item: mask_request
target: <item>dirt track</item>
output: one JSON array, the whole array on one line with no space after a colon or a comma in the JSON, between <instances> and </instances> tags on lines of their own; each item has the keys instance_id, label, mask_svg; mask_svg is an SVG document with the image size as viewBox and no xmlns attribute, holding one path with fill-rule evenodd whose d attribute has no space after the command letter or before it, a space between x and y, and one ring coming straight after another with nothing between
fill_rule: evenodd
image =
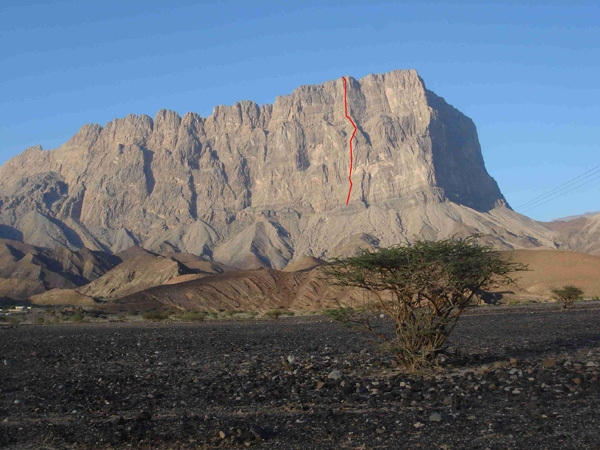
<instances>
[{"instance_id":1,"label":"dirt track","mask_svg":"<svg viewBox=\"0 0 600 450\"><path fill-rule=\"evenodd\" d=\"M269 322L209 322L197 324L96 324L5 327L0 329L0 446L11 448L263 448L282 449L391 448L462 449L557 448L600 449L600 311L597 304L592 304L565 312L546 306L523 308L483 308L462 318L452 338L452 348L459 352L449 360L446 373L433 378L398 374L390 357L380 353L362 336L320 317L282 319ZM293 354L291 367L281 361Z\"/></svg>"}]
</instances>

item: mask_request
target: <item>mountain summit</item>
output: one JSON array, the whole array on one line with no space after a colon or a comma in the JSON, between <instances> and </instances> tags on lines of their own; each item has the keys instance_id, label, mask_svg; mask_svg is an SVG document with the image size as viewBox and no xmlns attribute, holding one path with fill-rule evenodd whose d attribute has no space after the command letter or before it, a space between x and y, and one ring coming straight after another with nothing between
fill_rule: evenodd
<instances>
[{"instance_id":1,"label":"mountain summit","mask_svg":"<svg viewBox=\"0 0 600 450\"><path fill-rule=\"evenodd\" d=\"M279 269L308 255L320 258L352 253L359 247L375 247L410 241L418 237L431 239L482 232L502 248L554 246L553 232L511 210L492 177L486 172L474 122L427 89L415 70L406 70L356 79L348 77L347 95L349 111L357 127L352 195L346 207L349 163L348 142L352 129L344 115L343 78L319 85L298 87L292 94L276 98L274 104L261 106L249 101L216 107L209 118L163 110L154 117L130 115L102 126L86 125L60 148L46 152L40 147L31 148L7 162L0 171L0 237L47 247L61 246L118 252L137 244L156 252L189 252L242 268L265 266Z\"/></svg>"}]
</instances>

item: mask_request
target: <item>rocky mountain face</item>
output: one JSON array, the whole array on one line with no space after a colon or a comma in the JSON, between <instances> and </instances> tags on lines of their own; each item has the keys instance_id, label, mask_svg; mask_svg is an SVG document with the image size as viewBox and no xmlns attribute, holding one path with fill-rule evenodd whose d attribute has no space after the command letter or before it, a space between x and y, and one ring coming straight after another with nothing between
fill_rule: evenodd
<instances>
[{"instance_id":1,"label":"rocky mountain face","mask_svg":"<svg viewBox=\"0 0 600 450\"><path fill-rule=\"evenodd\" d=\"M474 123L427 88L414 70L347 79L349 112L357 126L352 195L348 206L344 205L348 189L348 140L352 129L344 115L342 79L296 89L291 95L276 98L275 104L259 106L251 101L216 107L210 118L188 113L183 116L162 109L155 118L131 115L103 126L87 124L63 146L50 152L34 146L0 167L0 238L17 239L32 245L76 249L84 247L116 253L137 245L156 252L187 252L241 268L269 267L279 269L305 256L324 258L352 253L359 247L378 247L420 238L438 238L482 232L501 248L555 246L554 232L510 209L495 182L486 172Z\"/></svg>"}]
</instances>

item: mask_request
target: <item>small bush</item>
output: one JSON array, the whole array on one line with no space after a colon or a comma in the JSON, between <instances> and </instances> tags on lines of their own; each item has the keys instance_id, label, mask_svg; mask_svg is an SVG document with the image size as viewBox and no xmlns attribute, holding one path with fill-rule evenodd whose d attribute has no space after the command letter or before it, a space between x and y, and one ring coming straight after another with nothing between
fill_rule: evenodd
<instances>
[{"instance_id":1,"label":"small bush","mask_svg":"<svg viewBox=\"0 0 600 450\"><path fill-rule=\"evenodd\" d=\"M272 309L265 312L263 315L266 318L273 319L277 319L284 313L280 310L276 309Z\"/></svg>"},{"instance_id":2,"label":"small bush","mask_svg":"<svg viewBox=\"0 0 600 450\"><path fill-rule=\"evenodd\" d=\"M177 316L178 319L182 321L196 322L200 322L205 320L206 318L206 313L198 311L188 311Z\"/></svg>"},{"instance_id":3,"label":"small bush","mask_svg":"<svg viewBox=\"0 0 600 450\"><path fill-rule=\"evenodd\" d=\"M572 285L566 285L561 288L552 290L553 295L556 300L562 302L565 309L573 305L574 302L583 298L584 291L577 287Z\"/></svg>"},{"instance_id":4,"label":"small bush","mask_svg":"<svg viewBox=\"0 0 600 450\"><path fill-rule=\"evenodd\" d=\"M92 309L90 310L89 310L85 313L88 315L92 318L96 319L100 317L102 314L102 310Z\"/></svg>"},{"instance_id":5,"label":"small bush","mask_svg":"<svg viewBox=\"0 0 600 450\"><path fill-rule=\"evenodd\" d=\"M22 323L22 318L16 315L11 315L7 317L7 321L9 324L16 325Z\"/></svg>"},{"instance_id":6,"label":"small bush","mask_svg":"<svg viewBox=\"0 0 600 450\"><path fill-rule=\"evenodd\" d=\"M45 321L44 317L38 317L35 319L35 323L37 324L41 324L45 323Z\"/></svg>"},{"instance_id":7,"label":"small bush","mask_svg":"<svg viewBox=\"0 0 600 450\"><path fill-rule=\"evenodd\" d=\"M338 321L344 324L348 324L353 316L356 312L355 308L351 307L340 307L336 308L328 308L321 311L322 314L336 321Z\"/></svg>"},{"instance_id":8,"label":"small bush","mask_svg":"<svg viewBox=\"0 0 600 450\"><path fill-rule=\"evenodd\" d=\"M147 312L142 315L142 319L149 321L163 321L168 319L170 314L167 312L160 313L158 312Z\"/></svg>"},{"instance_id":9,"label":"small bush","mask_svg":"<svg viewBox=\"0 0 600 450\"><path fill-rule=\"evenodd\" d=\"M75 312L71 317L71 321L75 323L79 323L83 322L84 318L83 314L80 312Z\"/></svg>"}]
</instances>

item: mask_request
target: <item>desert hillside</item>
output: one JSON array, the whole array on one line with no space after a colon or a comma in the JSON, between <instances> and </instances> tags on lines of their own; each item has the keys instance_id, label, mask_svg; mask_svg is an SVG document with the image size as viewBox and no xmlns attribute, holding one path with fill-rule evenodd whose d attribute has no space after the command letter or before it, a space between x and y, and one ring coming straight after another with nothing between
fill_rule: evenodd
<instances>
[{"instance_id":1,"label":"desert hillside","mask_svg":"<svg viewBox=\"0 0 600 450\"><path fill-rule=\"evenodd\" d=\"M596 255L600 255L600 213L591 213L580 216L542 223L542 225L556 232L557 234L557 241L560 247L568 250L579 251Z\"/></svg>"},{"instance_id":2,"label":"desert hillside","mask_svg":"<svg viewBox=\"0 0 600 450\"><path fill-rule=\"evenodd\" d=\"M237 310L263 312L274 309L286 310L303 313L344 304L358 304L368 299L364 291L331 285L323 274L321 267L323 261L310 257L299 260L282 271L273 269L235 270L218 266L211 273L194 271L180 262L160 256L141 255L128 260L87 285L75 290L50 291L33 297L34 304L57 304L61 295L66 304L76 300L81 303L85 295L89 300L102 299L104 308L114 311L144 311L154 309L217 311ZM569 284L581 287L587 299L600 296L600 257L583 253L553 250L517 250L502 252L508 259L528 265L529 271L516 273L517 285L502 288L502 302L516 301L552 301L551 290ZM193 258L189 256L178 258L192 266ZM208 269L207 262L200 262Z\"/></svg>"},{"instance_id":3,"label":"desert hillside","mask_svg":"<svg viewBox=\"0 0 600 450\"><path fill-rule=\"evenodd\" d=\"M520 289L513 289L517 297L545 300L551 297L551 290L569 284L577 286L583 290L587 298L600 297L600 256L577 252L554 250L516 250L503 252L514 260L528 265L530 270L525 272L519 272L517 284Z\"/></svg>"}]
</instances>

